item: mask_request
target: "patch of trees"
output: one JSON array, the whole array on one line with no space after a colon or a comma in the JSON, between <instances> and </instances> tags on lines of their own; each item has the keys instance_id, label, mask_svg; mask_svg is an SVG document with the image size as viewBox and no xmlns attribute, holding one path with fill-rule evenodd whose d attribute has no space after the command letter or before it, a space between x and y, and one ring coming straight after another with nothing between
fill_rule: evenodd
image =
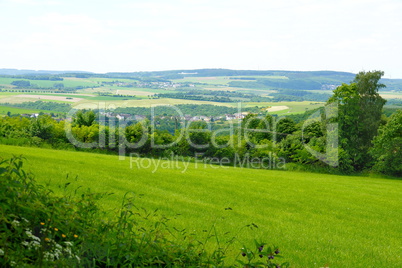
<instances>
[{"instance_id":1,"label":"patch of trees","mask_svg":"<svg viewBox=\"0 0 402 268\"><path fill-rule=\"evenodd\" d=\"M30 81L24 80L16 80L12 82L11 81L11 85L15 86L19 88L29 88L31 85Z\"/></svg>"},{"instance_id":2,"label":"patch of trees","mask_svg":"<svg viewBox=\"0 0 402 268\"><path fill-rule=\"evenodd\" d=\"M260 78L255 81L248 81L250 82L242 81L232 81L228 83L230 87L253 88L261 89L262 88L272 89L273 88L283 89L304 90L318 90L322 88L322 84L318 82L313 80L291 79L268 79Z\"/></svg>"},{"instance_id":3,"label":"patch of trees","mask_svg":"<svg viewBox=\"0 0 402 268\"><path fill-rule=\"evenodd\" d=\"M402 106L402 99L388 99L386 105L389 106Z\"/></svg>"},{"instance_id":4,"label":"patch of trees","mask_svg":"<svg viewBox=\"0 0 402 268\"><path fill-rule=\"evenodd\" d=\"M328 100L331 95L326 93L317 93L304 90L283 89L279 89L277 93L273 93L269 95L273 97L273 101L278 101L276 102L283 101L315 101L324 102Z\"/></svg>"},{"instance_id":5,"label":"patch of trees","mask_svg":"<svg viewBox=\"0 0 402 268\"><path fill-rule=\"evenodd\" d=\"M65 113L70 111L72 108L71 104L65 103L48 102L40 101L37 101L33 102L13 103L4 103L1 105L5 106L21 108L28 109L43 110L59 112Z\"/></svg>"},{"instance_id":6,"label":"patch of trees","mask_svg":"<svg viewBox=\"0 0 402 268\"><path fill-rule=\"evenodd\" d=\"M128 95L118 94L114 94L107 92L97 92L98 96L113 97L120 98L125 97L123 98L138 99L135 95Z\"/></svg>"},{"instance_id":7,"label":"patch of trees","mask_svg":"<svg viewBox=\"0 0 402 268\"><path fill-rule=\"evenodd\" d=\"M268 102L273 100L267 97L262 97L255 94L248 93L244 93L232 91L226 91L204 90L199 90L191 89L193 90L183 89L178 89L179 93L170 93L156 94L155 96L159 98L174 98L178 99L201 100L205 101L226 102L237 102L241 101L260 102Z\"/></svg>"},{"instance_id":8,"label":"patch of trees","mask_svg":"<svg viewBox=\"0 0 402 268\"><path fill-rule=\"evenodd\" d=\"M228 97L210 96L200 95L184 93L162 93L160 94L156 94L155 97L160 98L168 98L179 99L196 100L203 101L222 102L233 102L233 100Z\"/></svg>"},{"instance_id":9,"label":"patch of trees","mask_svg":"<svg viewBox=\"0 0 402 268\"><path fill-rule=\"evenodd\" d=\"M179 116L177 110L181 112L183 115L196 116L205 116L209 117L214 116L221 116L227 114L233 114L238 112L238 108L222 106L206 104L202 105L192 104L180 104L174 106L176 109L170 106L158 106L153 108L154 115L159 116ZM126 114L137 115L151 116L151 108L145 107L130 107L122 108L120 107L113 110L113 112ZM242 111L254 112L258 112L260 110L255 107L248 107L246 108L242 108Z\"/></svg>"}]
</instances>

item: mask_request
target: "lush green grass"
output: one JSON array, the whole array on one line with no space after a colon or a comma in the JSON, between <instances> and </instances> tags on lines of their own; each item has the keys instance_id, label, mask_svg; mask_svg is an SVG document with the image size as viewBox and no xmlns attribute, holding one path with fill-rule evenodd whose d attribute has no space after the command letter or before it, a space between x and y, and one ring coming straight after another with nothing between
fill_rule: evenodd
<instances>
[{"instance_id":1,"label":"lush green grass","mask_svg":"<svg viewBox=\"0 0 402 268\"><path fill-rule=\"evenodd\" d=\"M159 209L160 213L172 218L181 213L171 224L186 229L190 232L201 233L216 223L219 234L228 231L233 235L238 234L240 242L255 239L278 245L286 259L295 267L341 267L402 267L401 253L402 209L401 180L383 178L340 176L281 171L228 168L191 163L186 171L182 162L172 163L165 160L163 168L156 169L147 159L134 159L132 170L129 158L119 161L117 156L27 148L0 145L0 156L5 157L22 154L26 156L28 169L35 173L40 182L47 183L57 192L61 191L58 187L70 181L74 182L74 187L80 186L97 191L106 191L116 193L104 200L104 207L112 209L119 205L124 194L129 191L145 195L137 200L137 205L149 209ZM239 234L239 228L253 222L260 227L253 231L244 228ZM137 163L150 167L138 168Z\"/></svg>"},{"instance_id":2,"label":"lush green grass","mask_svg":"<svg viewBox=\"0 0 402 268\"><path fill-rule=\"evenodd\" d=\"M25 109L12 107L4 106L0 106L0 116L2 115L6 115L9 111L12 114L28 114L37 113L41 112L39 110L29 109ZM48 112L47 110L46 112Z\"/></svg>"}]
</instances>

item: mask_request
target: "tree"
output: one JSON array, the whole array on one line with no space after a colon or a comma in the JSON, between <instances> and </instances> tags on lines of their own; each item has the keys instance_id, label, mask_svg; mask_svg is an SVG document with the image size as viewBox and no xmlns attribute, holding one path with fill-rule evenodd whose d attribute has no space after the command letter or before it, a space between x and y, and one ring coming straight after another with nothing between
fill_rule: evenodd
<instances>
[{"instance_id":1,"label":"tree","mask_svg":"<svg viewBox=\"0 0 402 268\"><path fill-rule=\"evenodd\" d=\"M11 85L13 85L19 88L26 88L31 86L31 85L30 81L24 80L16 80L12 82L11 81Z\"/></svg>"},{"instance_id":2,"label":"tree","mask_svg":"<svg viewBox=\"0 0 402 268\"><path fill-rule=\"evenodd\" d=\"M59 89L59 90L64 89L64 84L62 83L54 83L53 86L54 88Z\"/></svg>"},{"instance_id":3,"label":"tree","mask_svg":"<svg viewBox=\"0 0 402 268\"><path fill-rule=\"evenodd\" d=\"M295 122L292 119L288 118L282 118L284 119L280 119L276 124L276 140L279 142L283 139L289 134L291 134L297 130Z\"/></svg>"},{"instance_id":4,"label":"tree","mask_svg":"<svg viewBox=\"0 0 402 268\"><path fill-rule=\"evenodd\" d=\"M371 72L360 72L355 78L350 85L344 84L335 89L332 97L328 100L328 104L336 102L338 104L339 144L351 160L351 164L355 170L361 170L369 165L372 159L368 153L372 144L372 140L377 134L381 119L382 108L386 102L378 93L379 89L386 86L378 82L385 72L379 71L373 71Z\"/></svg>"},{"instance_id":5,"label":"tree","mask_svg":"<svg viewBox=\"0 0 402 268\"><path fill-rule=\"evenodd\" d=\"M51 140L54 134L54 128L55 122L51 117L50 115L42 114L44 115L39 115L39 117L32 120L32 122L30 130L32 136L35 136L40 138L44 140Z\"/></svg>"},{"instance_id":6,"label":"tree","mask_svg":"<svg viewBox=\"0 0 402 268\"><path fill-rule=\"evenodd\" d=\"M375 161L374 169L380 172L391 175L402 176L402 110L399 110L391 116L389 122L385 126L381 127L379 131L379 135L375 138L373 142L374 146L370 151L371 155L374 157Z\"/></svg>"},{"instance_id":7,"label":"tree","mask_svg":"<svg viewBox=\"0 0 402 268\"><path fill-rule=\"evenodd\" d=\"M76 114L74 120L75 125L82 126L90 126L95 123L96 115L93 110L88 111L84 112L86 111L79 110Z\"/></svg>"}]
</instances>

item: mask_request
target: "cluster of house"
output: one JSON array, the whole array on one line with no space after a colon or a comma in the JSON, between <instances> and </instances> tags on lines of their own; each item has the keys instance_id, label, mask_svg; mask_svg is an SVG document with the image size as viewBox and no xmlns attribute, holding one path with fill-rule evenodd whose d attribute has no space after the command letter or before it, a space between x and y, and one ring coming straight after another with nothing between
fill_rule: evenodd
<instances>
[{"instance_id":1,"label":"cluster of house","mask_svg":"<svg viewBox=\"0 0 402 268\"><path fill-rule=\"evenodd\" d=\"M183 86L184 85L180 83L164 82L134 82L128 83L130 82L122 82L119 81L115 82L101 82L104 84L111 84L115 86L126 87L131 87L150 88L157 88L161 89L172 88L178 88ZM194 87L194 84L189 84L185 86Z\"/></svg>"},{"instance_id":2,"label":"cluster of house","mask_svg":"<svg viewBox=\"0 0 402 268\"><path fill-rule=\"evenodd\" d=\"M21 117L33 118L37 118L39 115L39 113L34 113L32 114L21 114Z\"/></svg>"},{"instance_id":3,"label":"cluster of house","mask_svg":"<svg viewBox=\"0 0 402 268\"><path fill-rule=\"evenodd\" d=\"M248 112L242 112L244 113L227 114L220 116L198 116L184 115L179 117L175 116L159 116L160 119L174 119L176 118L180 120L191 121L205 121L207 122L221 120L239 120L244 119ZM119 120L127 120L127 119L131 120L140 121L146 119L146 116L142 115L135 115L124 113L102 112L99 113L106 118L115 118ZM32 118L36 118L41 114L37 113L31 114L21 114L22 117Z\"/></svg>"},{"instance_id":4,"label":"cluster of house","mask_svg":"<svg viewBox=\"0 0 402 268\"><path fill-rule=\"evenodd\" d=\"M227 114L220 116L198 116L184 115L179 117L175 116L159 116L160 119L174 119L176 118L180 120L191 121L205 121L207 122L219 120L229 120L244 119L248 112L242 112L244 113ZM126 119L138 121L144 120L147 117L143 115L135 115L123 113L101 112L102 115L106 117L112 118L116 118L119 120L128 120Z\"/></svg>"}]
</instances>

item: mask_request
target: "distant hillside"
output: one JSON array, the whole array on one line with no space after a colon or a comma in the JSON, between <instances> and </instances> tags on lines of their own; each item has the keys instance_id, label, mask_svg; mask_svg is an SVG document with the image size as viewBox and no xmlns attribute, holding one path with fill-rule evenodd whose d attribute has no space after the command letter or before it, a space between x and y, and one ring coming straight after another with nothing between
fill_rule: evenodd
<instances>
[{"instance_id":1,"label":"distant hillside","mask_svg":"<svg viewBox=\"0 0 402 268\"><path fill-rule=\"evenodd\" d=\"M350 83L355 77L355 73L331 71L297 71L275 70L246 70L214 69L174 70L160 71L138 72L111 72L104 74L100 74L81 71L58 71L36 70L0 69L0 75L16 76L29 75L46 75L71 76L79 78L97 77L108 78L133 79L148 82L166 82L172 79L181 79L191 77L230 77L230 81L227 86L238 88L275 89L310 90L332 90L343 83ZM382 83L386 84L386 90L402 91L402 79L382 79Z\"/></svg>"}]
</instances>

